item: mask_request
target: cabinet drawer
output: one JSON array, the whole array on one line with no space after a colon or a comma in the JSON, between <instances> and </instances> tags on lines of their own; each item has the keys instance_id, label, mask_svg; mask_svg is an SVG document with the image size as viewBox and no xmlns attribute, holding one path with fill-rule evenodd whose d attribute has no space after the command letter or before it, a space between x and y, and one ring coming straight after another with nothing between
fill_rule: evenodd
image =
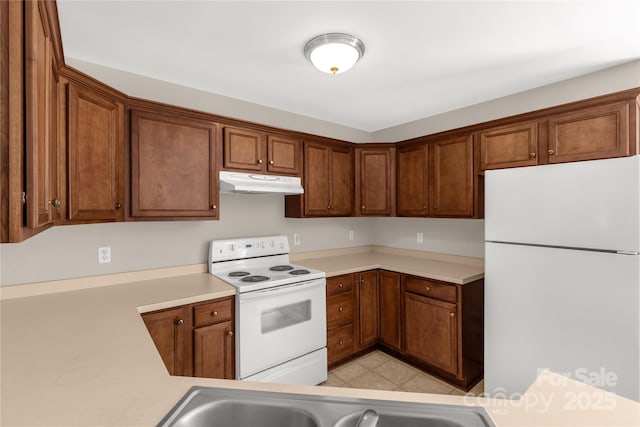
<instances>
[{"instance_id":1,"label":"cabinet drawer","mask_svg":"<svg viewBox=\"0 0 640 427\"><path fill-rule=\"evenodd\" d=\"M327 328L330 329L349 323L353 322L353 297L352 292L331 297L327 299Z\"/></svg>"},{"instance_id":2,"label":"cabinet drawer","mask_svg":"<svg viewBox=\"0 0 640 427\"><path fill-rule=\"evenodd\" d=\"M353 325L348 325L329 331L328 333L327 340L328 364L331 364L351 355L353 351Z\"/></svg>"},{"instance_id":3,"label":"cabinet drawer","mask_svg":"<svg viewBox=\"0 0 640 427\"><path fill-rule=\"evenodd\" d=\"M327 278L326 281L327 297L351 291L353 287L353 277L350 273L346 275L344 275Z\"/></svg>"},{"instance_id":4,"label":"cabinet drawer","mask_svg":"<svg viewBox=\"0 0 640 427\"><path fill-rule=\"evenodd\" d=\"M225 299L223 300L218 300L200 305L194 307L194 326L198 327L230 320L232 319L232 299Z\"/></svg>"},{"instance_id":5,"label":"cabinet drawer","mask_svg":"<svg viewBox=\"0 0 640 427\"><path fill-rule=\"evenodd\" d=\"M405 286L406 291L424 296L454 303L456 303L456 286L444 284L424 279L413 277L408 277Z\"/></svg>"}]
</instances>

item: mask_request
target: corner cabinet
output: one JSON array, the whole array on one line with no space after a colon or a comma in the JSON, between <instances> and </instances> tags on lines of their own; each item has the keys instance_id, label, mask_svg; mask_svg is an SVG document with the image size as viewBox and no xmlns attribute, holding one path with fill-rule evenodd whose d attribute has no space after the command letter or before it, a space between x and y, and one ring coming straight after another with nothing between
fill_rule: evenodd
<instances>
[{"instance_id":1,"label":"corner cabinet","mask_svg":"<svg viewBox=\"0 0 640 427\"><path fill-rule=\"evenodd\" d=\"M131 115L131 217L136 218L218 219L218 182L216 164L216 137L217 129L215 123L190 119L159 110L153 111L133 109Z\"/></svg>"},{"instance_id":2,"label":"corner cabinet","mask_svg":"<svg viewBox=\"0 0 640 427\"><path fill-rule=\"evenodd\" d=\"M227 297L142 314L142 319L170 375L204 377L210 378L235 379L235 370L234 297Z\"/></svg>"},{"instance_id":3,"label":"corner cabinet","mask_svg":"<svg viewBox=\"0 0 640 427\"><path fill-rule=\"evenodd\" d=\"M399 147L397 151L397 216L423 217L427 216L429 203L429 192L428 185L429 179L428 156L428 147L426 143L421 144Z\"/></svg>"},{"instance_id":4,"label":"corner cabinet","mask_svg":"<svg viewBox=\"0 0 640 427\"><path fill-rule=\"evenodd\" d=\"M356 146L355 151L355 208L356 216L394 216L396 210L395 177L396 161L395 156L396 152L395 147L378 145L364 147Z\"/></svg>"},{"instance_id":5,"label":"corner cabinet","mask_svg":"<svg viewBox=\"0 0 640 427\"><path fill-rule=\"evenodd\" d=\"M484 130L478 132L477 137L480 143L480 161L482 170L505 168L512 167L533 166L538 164L538 121L498 127Z\"/></svg>"},{"instance_id":6,"label":"corner cabinet","mask_svg":"<svg viewBox=\"0 0 640 427\"><path fill-rule=\"evenodd\" d=\"M353 189L354 185L353 162L353 144L329 143L310 141L304 141L304 168L303 183L305 194L298 196L285 196L285 217L312 217L353 216Z\"/></svg>"}]
</instances>

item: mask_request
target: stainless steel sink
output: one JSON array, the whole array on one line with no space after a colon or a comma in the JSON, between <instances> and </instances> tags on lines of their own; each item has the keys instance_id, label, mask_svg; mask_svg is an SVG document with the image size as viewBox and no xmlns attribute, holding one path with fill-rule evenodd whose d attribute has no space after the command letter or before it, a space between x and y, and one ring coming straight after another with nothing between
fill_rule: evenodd
<instances>
[{"instance_id":1,"label":"stainless steel sink","mask_svg":"<svg viewBox=\"0 0 640 427\"><path fill-rule=\"evenodd\" d=\"M378 416L376 427L489 427L494 426L484 408L473 406L430 404L302 395L283 393L251 391L204 387L192 387L187 393L161 421L158 426L191 427L249 427L357 427L363 413L368 410L373 410Z\"/></svg>"}]
</instances>

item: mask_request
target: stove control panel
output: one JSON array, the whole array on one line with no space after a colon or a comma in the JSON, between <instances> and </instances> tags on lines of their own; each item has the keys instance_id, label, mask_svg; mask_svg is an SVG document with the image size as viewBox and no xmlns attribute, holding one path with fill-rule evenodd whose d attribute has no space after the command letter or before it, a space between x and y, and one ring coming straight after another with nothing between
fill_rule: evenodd
<instances>
[{"instance_id":1,"label":"stove control panel","mask_svg":"<svg viewBox=\"0 0 640 427\"><path fill-rule=\"evenodd\" d=\"M209 263L216 262L251 258L289 253L289 245L287 236L283 235L276 236L254 237L235 239L217 240L213 240L210 245L209 258Z\"/></svg>"}]
</instances>

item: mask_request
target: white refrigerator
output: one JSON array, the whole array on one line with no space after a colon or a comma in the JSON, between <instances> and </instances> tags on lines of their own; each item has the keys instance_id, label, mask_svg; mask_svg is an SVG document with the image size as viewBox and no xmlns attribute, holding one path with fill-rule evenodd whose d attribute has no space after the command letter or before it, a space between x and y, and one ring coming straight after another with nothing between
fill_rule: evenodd
<instances>
[{"instance_id":1,"label":"white refrigerator","mask_svg":"<svg viewBox=\"0 0 640 427\"><path fill-rule=\"evenodd\" d=\"M532 384L540 369L548 369L637 401L640 397L640 156L622 158L489 171L485 175L485 391L488 395L516 397Z\"/></svg>"}]
</instances>

